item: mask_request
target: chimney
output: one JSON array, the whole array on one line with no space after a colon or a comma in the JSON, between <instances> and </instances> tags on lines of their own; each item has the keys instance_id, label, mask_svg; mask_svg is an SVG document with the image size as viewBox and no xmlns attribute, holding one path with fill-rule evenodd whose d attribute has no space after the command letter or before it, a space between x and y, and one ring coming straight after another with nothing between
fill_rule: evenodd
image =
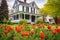
<instances>
[{"instance_id":1,"label":"chimney","mask_svg":"<svg viewBox=\"0 0 60 40\"><path fill-rule=\"evenodd\" d=\"M24 0L24 3L26 3L26 0Z\"/></svg>"}]
</instances>

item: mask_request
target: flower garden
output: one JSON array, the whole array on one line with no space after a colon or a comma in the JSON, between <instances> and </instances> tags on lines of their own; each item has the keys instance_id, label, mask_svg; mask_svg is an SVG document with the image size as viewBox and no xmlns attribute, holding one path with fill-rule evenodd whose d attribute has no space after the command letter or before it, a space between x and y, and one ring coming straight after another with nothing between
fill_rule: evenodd
<instances>
[{"instance_id":1,"label":"flower garden","mask_svg":"<svg viewBox=\"0 0 60 40\"><path fill-rule=\"evenodd\" d=\"M49 24L49 25L38 24L30 25L32 24L20 25L13 25L15 26L2 24L0 26L0 40L60 40L60 27L56 25L53 27L53 26Z\"/></svg>"}]
</instances>

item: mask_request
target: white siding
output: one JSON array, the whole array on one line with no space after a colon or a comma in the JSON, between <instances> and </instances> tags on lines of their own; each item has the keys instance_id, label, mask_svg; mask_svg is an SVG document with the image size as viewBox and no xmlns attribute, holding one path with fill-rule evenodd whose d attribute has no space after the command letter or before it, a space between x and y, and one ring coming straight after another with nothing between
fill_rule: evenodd
<instances>
[{"instance_id":1,"label":"white siding","mask_svg":"<svg viewBox=\"0 0 60 40\"><path fill-rule=\"evenodd\" d=\"M19 5L19 11L22 11L23 10L23 6L21 5Z\"/></svg>"},{"instance_id":2,"label":"white siding","mask_svg":"<svg viewBox=\"0 0 60 40\"><path fill-rule=\"evenodd\" d=\"M31 7L29 7L29 12L31 12Z\"/></svg>"}]
</instances>

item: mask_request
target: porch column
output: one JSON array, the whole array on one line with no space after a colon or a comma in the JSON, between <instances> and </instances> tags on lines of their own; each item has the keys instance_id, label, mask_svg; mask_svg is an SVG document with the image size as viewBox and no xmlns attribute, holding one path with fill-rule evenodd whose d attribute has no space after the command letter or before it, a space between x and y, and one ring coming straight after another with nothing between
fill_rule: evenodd
<instances>
[{"instance_id":1,"label":"porch column","mask_svg":"<svg viewBox=\"0 0 60 40\"><path fill-rule=\"evenodd\" d=\"M37 20L37 16L35 16L35 24Z\"/></svg>"},{"instance_id":2,"label":"porch column","mask_svg":"<svg viewBox=\"0 0 60 40\"><path fill-rule=\"evenodd\" d=\"M21 14L19 14L19 18L21 21Z\"/></svg>"},{"instance_id":3,"label":"porch column","mask_svg":"<svg viewBox=\"0 0 60 40\"><path fill-rule=\"evenodd\" d=\"M31 21L31 14L30 16L30 23Z\"/></svg>"},{"instance_id":4,"label":"porch column","mask_svg":"<svg viewBox=\"0 0 60 40\"><path fill-rule=\"evenodd\" d=\"M20 13L19 15L19 21L20 19Z\"/></svg>"}]
</instances>

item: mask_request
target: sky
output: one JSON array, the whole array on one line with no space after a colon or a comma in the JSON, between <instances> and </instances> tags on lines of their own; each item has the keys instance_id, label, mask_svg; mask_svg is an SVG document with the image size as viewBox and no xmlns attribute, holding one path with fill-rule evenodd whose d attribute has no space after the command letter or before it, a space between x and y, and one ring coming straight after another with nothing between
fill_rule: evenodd
<instances>
[{"instance_id":1,"label":"sky","mask_svg":"<svg viewBox=\"0 0 60 40\"><path fill-rule=\"evenodd\" d=\"M47 1L48 0L27 0L27 3L29 3L33 1L35 1L35 2L39 8L42 8ZM15 0L7 0L9 10L10 8L11 10L14 3ZM21 0L19 1L23 1L25 0Z\"/></svg>"}]
</instances>

